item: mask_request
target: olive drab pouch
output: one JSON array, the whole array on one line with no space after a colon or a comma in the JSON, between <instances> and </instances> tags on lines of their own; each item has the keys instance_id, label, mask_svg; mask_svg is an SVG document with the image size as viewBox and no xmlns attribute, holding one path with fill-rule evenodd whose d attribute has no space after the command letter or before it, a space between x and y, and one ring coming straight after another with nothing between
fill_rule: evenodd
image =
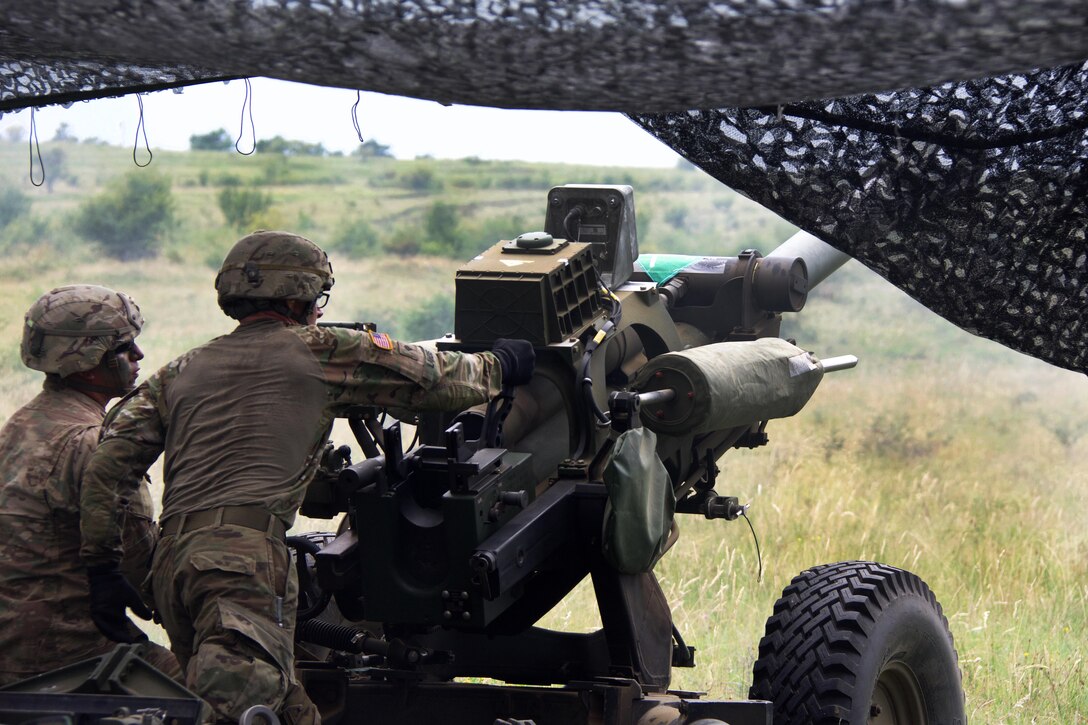
<instances>
[{"instance_id":1,"label":"olive drab pouch","mask_svg":"<svg viewBox=\"0 0 1088 725\"><path fill-rule=\"evenodd\" d=\"M620 434L613 447L611 459L602 476L608 493L602 531L602 551L606 561L621 573L634 574L650 571L667 548L675 510L675 498L667 471L656 452L657 434L645 428L635 428Z\"/></svg>"}]
</instances>

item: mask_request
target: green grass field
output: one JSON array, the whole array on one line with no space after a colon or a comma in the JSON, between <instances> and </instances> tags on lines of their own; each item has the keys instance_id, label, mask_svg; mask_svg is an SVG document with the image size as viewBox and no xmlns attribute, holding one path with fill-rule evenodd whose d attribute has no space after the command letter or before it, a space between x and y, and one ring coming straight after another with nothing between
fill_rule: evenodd
<instances>
[{"instance_id":1,"label":"green grass field","mask_svg":"<svg viewBox=\"0 0 1088 725\"><path fill-rule=\"evenodd\" d=\"M816 289L804 311L787 322L787 334L822 357L852 352L862 360L856 369L829 375L800 415L768 425L769 446L733 452L722 459L718 492L746 501L764 554L761 581L751 534L743 523L680 518L681 539L657 568L678 625L697 653L697 669L675 671L673 686L723 697L745 697L764 621L789 578L813 564L850 559L872 559L910 569L927 581L942 603L958 647L970 720L976 723L1088 723L1088 472L1088 380L964 333L932 314L854 262ZM25 145L0 144L0 189L15 188L27 195L42 239L8 239L0 265L0 413L5 417L34 394L41 377L22 367L17 354L22 314L36 296L56 285L87 281L125 289L137 299L149 323L141 339L147 371L232 325L215 307L213 269L239 232L226 227L214 196L224 175L279 181L260 186L277 200L265 219L323 240L336 236L346 220L362 218L381 229L415 221L437 200L455 206L466 229L487 214L525 224L507 236L542 227L545 192L554 183L633 183L643 250L730 254L747 245L769 251L793 231L788 224L694 171L605 169L481 162L241 158L234 154L156 152L153 169L172 177L179 218L159 258L123 263L107 259L72 235L65 220L79 205L133 165L128 150L68 144L65 162L76 183L57 181L52 192L28 186ZM454 257L332 254L337 281L326 318L384 321L397 330L407 310L453 290ZM589 588L583 585L546 619L551 626L587 629L596 626ZM437 189L415 192L382 181L428 167ZM305 521L302 525L327 529L327 522ZM497 238L480 238L481 250Z\"/></svg>"}]
</instances>

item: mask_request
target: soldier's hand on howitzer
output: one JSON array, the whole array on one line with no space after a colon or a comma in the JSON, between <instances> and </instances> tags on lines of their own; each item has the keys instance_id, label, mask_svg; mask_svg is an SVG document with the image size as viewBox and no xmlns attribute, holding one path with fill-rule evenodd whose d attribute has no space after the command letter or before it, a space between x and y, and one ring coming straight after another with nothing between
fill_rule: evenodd
<instances>
[{"instance_id":1,"label":"soldier's hand on howitzer","mask_svg":"<svg viewBox=\"0 0 1088 725\"><path fill-rule=\"evenodd\" d=\"M143 602L138 592L127 580L121 572L117 563L87 567L90 595L92 620L101 633L109 639L116 642L129 643L143 641L148 638L134 626L125 613L126 608L130 609L138 616L146 620L152 619L152 612Z\"/></svg>"},{"instance_id":2,"label":"soldier's hand on howitzer","mask_svg":"<svg viewBox=\"0 0 1088 725\"><path fill-rule=\"evenodd\" d=\"M535 366L535 352L533 346L527 340L500 338L494 341L492 351L498 359L501 367L503 387L527 384L530 380Z\"/></svg>"}]
</instances>

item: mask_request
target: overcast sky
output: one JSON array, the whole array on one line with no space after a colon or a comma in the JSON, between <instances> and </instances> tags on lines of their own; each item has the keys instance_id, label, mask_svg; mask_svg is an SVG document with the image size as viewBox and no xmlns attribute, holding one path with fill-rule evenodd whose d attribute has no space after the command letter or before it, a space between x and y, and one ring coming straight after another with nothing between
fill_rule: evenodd
<instances>
[{"instance_id":1,"label":"overcast sky","mask_svg":"<svg viewBox=\"0 0 1088 725\"><path fill-rule=\"evenodd\" d=\"M678 155L618 113L508 110L466 106L443 106L434 102L363 92L357 115L362 136L386 144L397 158L410 159L423 155L445 158L479 157L486 159L579 163L637 167L673 167L679 159ZM360 144L350 112L356 101L356 92L259 78L252 80L252 113L257 140L281 136L290 139L322 143L328 150L349 152ZM243 126L244 81L195 85L179 92L165 91L142 95L146 134L152 149L188 150L190 136L224 128L236 139L242 127L241 149L248 150L254 141L247 120ZM95 137L114 145L133 145L139 118L139 104L135 95L77 103L68 108L53 106L36 109L35 121L40 142L52 140L60 123L67 123L69 131L79 139ZM30 110L0 116L0 134L13 125L30 130Z\"/></svg>"}]
</instances>

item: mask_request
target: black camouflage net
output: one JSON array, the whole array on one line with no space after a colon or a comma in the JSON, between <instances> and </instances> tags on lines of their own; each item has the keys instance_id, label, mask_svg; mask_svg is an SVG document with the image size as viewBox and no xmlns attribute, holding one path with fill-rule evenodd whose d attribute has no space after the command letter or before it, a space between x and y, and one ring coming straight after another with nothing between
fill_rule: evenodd
<instances>
[{"instance_id":1,"label":"black camouflage net","mask_svg":"<svg viewBox=\"0 0 1088 725\"><path fill-rule=\"evenodd\" d=\"M0 35L0 111L146 84L159 72L168 86L180 68L202 68L208 77L263 76L322 85L369 90L463 104L503 107L648 112L775 103L915 86L1076 62L1088 58L1088 32L1082 0L985 0L759 0L447 0L142 0L136 3L113 0L7 0Z\"/></svg>"},{"instance_id":2,"label":"black camouflage net","mask_svg":"<svg viewBox=\"0 0 1088 725\"><path fill-rule=\"evenodd\" d=\"M666 143L724 182L861 260L926 305L962 327L1061 366L1085 371L1084 133L1088 35L1083 0L760 0L226 0L117 2L113 0L13 0L5 4L0 33L0 111L232 78L259 76L467 104L502 107L625 111Z\"/></svg>"},{"instance_id":3,"label":"black camouflage net","mask_svg":"<svg viewBox=\"0 0 1088 725\"><path fill-rule=\"evenodd\" d=\"M634 117L638 123L716 178L859 260L939 314L966 329L1062 367L1088 371L1088 338L1083 320L1088 303L1085 230L1088 219L1088 132L1088 64L917 90L771 108L725 109Z\"/></svg>"},{"instance_id":4,"label":"black camouflage net","mask_svg":"<svg viewBox=\"0 0 1088 725\"><path fill-rule=\"evenodd\" d=\"M50 61L40 62L28 59L17 60L6 57L0 52L0 98L10 98L9 105L18 108L19 104L34 105L33 100L42 99L53 105L135 92L159 90L215 80L215 75L209 71L181 66L167 68L124 65L108 66L86 61Z\"/></svg>"}]
</instances>

